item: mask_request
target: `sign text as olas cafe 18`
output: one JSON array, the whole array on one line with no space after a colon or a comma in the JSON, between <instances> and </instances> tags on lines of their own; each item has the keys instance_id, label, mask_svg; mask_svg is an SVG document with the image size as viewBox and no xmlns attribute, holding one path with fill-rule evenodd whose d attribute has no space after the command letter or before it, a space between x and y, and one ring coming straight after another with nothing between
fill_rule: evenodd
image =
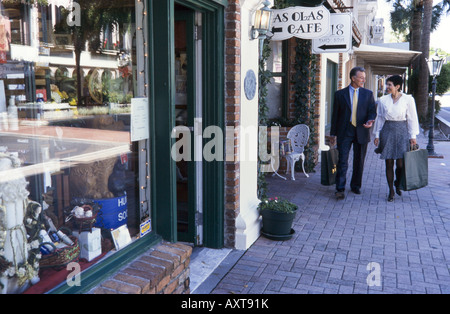
<instances>
[{"instance_id":1,"label":"sign text as olas cafe 18","mask_svg":"<svg viewBox=\"0 0 450 314\"><path fill-rule=\"evenodd\" d=\"M310 39L322 37L329 32L330 24L330 13L324 6L312 7L304 7L299 6L295 7L290 7L285 9L273 10L272 17L272 27L271 32L274 34L271 40L278 41L284 40L292 37L296 37L304 39Z\"/></svg>"}]
</instances>

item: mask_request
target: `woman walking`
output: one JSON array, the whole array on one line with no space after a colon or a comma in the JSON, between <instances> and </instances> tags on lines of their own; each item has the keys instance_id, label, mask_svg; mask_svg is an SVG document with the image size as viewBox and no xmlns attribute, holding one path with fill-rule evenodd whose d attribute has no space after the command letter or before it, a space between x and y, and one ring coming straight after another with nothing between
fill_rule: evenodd
<instances>
[{"instance_id":1,"label":"woman walking","mask_svg":"<svg viewBox=\"0 0 450 314\"><path fill-rule=\"evenodd\" d=\"M419 133L419 125L414 98L410 95L405 94L401 92L403 81L402 77L398 75L390 76L386 81L386 88L388 95L381 97L377 110L377 117L375 123L374 130L375 138L374 143L377 148L375 152L381 154L380 158L385 160L386 168L386 176L389 188L388 202L392 202L396 193L401 196L401 192L399 185L403 167L403 159L404 153L410 150L410 146L417 144L416 137ZM394 162L396 166L395 173L396 179L394 183ZM394 190L394 184L396 189Z\"/></svg>"}]
</instances>

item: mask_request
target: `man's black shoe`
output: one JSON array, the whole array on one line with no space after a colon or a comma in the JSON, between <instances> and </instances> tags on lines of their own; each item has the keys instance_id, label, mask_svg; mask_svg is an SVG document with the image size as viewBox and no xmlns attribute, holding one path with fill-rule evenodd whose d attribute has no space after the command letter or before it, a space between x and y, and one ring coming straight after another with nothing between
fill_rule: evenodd
<instances>
[{"instance_id":1,"label":"man's black shoe","mask_svg":"<svg viewBox=\"0 0 450 314\"><path fill-rule=\"evenodd\" d=\"M335 195L338 200L340 200L345 198L345 194L344 191L336 191Z\"/></svg>"},{"instance_id":2,"label":"man's black shoe","mask_svg":"<svg viewBox=\"0 0 450 314\"><path fill-rule=\"evenodd\" d=\"M352 188L351 191L356 194L360 195L361 193L360 189L356 188Z\"/></svg>"}]
</instances>

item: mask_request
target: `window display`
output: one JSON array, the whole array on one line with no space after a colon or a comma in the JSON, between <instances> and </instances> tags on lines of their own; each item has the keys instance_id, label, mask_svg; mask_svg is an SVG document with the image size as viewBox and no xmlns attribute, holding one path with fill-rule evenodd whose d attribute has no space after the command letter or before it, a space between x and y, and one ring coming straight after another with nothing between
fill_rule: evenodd
<instances>
[{"instance_id":1,"label":"window display","mask_svg":"<svg viewBox=\"0 0 450 314\"><path fill-rule=\"evenodd\" d=\"M141 107L147 96L146 63L145 5L139 0L100 0L96 1L48 0L43 1L0 0L0 293L45 293L65 281L68 273L66 266L75 261L83 271L151 231L149 200L149 145L147 132L140 132L137 140L130 137L133 121L132 114L149 114L132 108L133 102ZM134 121L150 121L142 118Z\"/></svg>"}]
</instances>

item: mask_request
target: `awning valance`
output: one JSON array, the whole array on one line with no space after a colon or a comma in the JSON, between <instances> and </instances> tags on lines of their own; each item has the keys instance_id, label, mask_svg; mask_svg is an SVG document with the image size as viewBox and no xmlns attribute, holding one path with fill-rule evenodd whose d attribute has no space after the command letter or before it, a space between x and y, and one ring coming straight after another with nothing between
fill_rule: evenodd
<instances>
[{"instance_id":1,"label":"awning valance","mask_svg":"<svg viewBox=\"0 0 450 314\"><path fill-rule=\"evenodd\" d=\"M354 47L353 51L357 58L364 60L366 66L370 66L374 74L381 75L403 74L415 58L419 56L422 52L415 51L370 45L361 44L359 47Z\"/></svg>"}]
</instances>

